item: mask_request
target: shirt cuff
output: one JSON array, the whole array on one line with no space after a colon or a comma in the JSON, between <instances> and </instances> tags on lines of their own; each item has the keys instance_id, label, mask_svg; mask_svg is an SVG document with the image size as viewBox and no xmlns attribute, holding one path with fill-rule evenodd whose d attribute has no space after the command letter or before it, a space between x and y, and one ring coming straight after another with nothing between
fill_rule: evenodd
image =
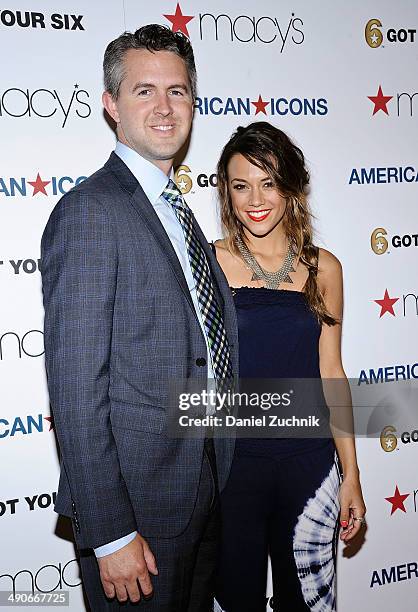
<instances>
[{"instance_id":1,"label":"shirt cuff","mask_svg":"<svg viewBox=\"0 0 418 612\"><path fill-rule=\"evenodd\" d=\"M94 550L96 557L99 558L110 554L115 552L123 547L128 544L135 539L137 533L136 531L129 534L111 542L96 548Z\"/></svg>"}]
</instances>

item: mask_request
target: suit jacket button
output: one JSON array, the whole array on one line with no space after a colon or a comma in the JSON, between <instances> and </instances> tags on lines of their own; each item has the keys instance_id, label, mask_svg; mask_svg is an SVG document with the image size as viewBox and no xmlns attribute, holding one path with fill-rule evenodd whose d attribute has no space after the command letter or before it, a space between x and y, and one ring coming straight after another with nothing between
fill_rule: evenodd
<instances>
[{"instance_id":1,"label":"suit jacket button","mask_svg":"<svg viewBox=\"0 0 418 612\"><path fill-rule=\"evenodd\" d=\"M201 357L196 359L196 365L200 367L201 367L205 366L207 362L205 358L204 358Z\"/></svg>"}]
</instances>

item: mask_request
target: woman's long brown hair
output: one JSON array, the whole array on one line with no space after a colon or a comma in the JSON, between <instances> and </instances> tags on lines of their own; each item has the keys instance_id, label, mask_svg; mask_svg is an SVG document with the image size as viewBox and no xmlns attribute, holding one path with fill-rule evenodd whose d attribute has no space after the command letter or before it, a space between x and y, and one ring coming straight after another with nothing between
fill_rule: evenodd
<instances>
[{"instance_id":1,"label":"woman's long brown hair","mask_svg":"<svg viewBox=\"0 0 418 612\"><path fill-rule=\"evenodd\" d=\"M217 166L218 190L221 207L221 219L226 232L227 245L231 252L239 254L236 242L236 235L245 241L243 227L234 212L228 187L228 164L233 155L241 154L252 164L263 170L270 176L280 193L286 200L286 210L283 220L285 233L297 256L308 270L308 278L303 289L311 309L317 316L319 321L328 325L340 323L327 310L317 284L318 262L318 248L313 245L312 214L309 207L306 193L310 178L306 167L303 153L289 138L284 132L266 122L255 122L245 127L239 127L224 147Z\"/></svg>"}]
</instances>

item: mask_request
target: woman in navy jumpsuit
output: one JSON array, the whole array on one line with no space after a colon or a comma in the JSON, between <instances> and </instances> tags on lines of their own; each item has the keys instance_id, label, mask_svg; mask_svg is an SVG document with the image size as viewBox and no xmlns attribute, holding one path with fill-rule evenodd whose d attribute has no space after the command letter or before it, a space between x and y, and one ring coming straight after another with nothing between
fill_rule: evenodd
<instances>
[{"instance_id":1,"label":"woman in navy jumpsuit","mask_svg":"<svg viewBox=\"0 0 418 612\"><path fill-rule=\"evenodd\" d=\"M306 193L309 178L302 153L283 132L267 123L258 122L237 130L223 150L218 166L218 185L226 239L216 242L216 255L233 291L239 329L240 379L246 385L249 379L298 379L320 381L326 378L346 382L340 354L342 306L342 277L340 264L333 254L312 244L312 228ZM353 435L332 436L332 427L327 429L330 435L264 438L238 436L229 481L221 495L222 537L215 609L231 612L264 612L266 608L266 583L268 555L271 559L274 609L283 612L333 612L336 608L335 575L336 545L339 529L341 539L346 542L356 535L364 521L365 507L361 491ZM289 272L281 274L286 258L292 261Z\"/></svg>"}]
</instances>

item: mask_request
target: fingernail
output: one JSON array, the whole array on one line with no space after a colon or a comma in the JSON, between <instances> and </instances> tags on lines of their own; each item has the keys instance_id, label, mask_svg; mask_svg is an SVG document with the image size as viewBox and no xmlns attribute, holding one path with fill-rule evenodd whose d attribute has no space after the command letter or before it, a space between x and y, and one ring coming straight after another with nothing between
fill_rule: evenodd
<instances>
[{"instance_id":1,"label":"fingernail","mask_svg":"<svg viewBox=\"0 0 418 612\"><path fill-rule=\"evenodd\" d=\"M340 523L343 528L346 528L348 525L348 521L344 520L343 519Z\"/></svg>"}]
</instances>

